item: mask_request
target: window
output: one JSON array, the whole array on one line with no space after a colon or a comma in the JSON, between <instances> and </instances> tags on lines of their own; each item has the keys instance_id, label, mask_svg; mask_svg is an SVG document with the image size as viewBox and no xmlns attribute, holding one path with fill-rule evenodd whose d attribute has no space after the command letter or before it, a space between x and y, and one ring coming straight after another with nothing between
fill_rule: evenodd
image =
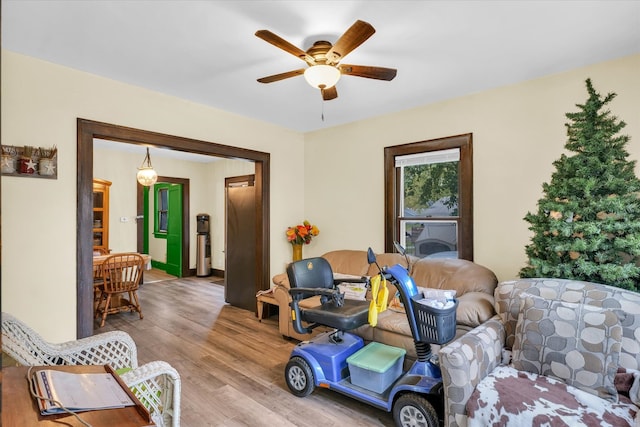
<instances>
[{"instance_id":1,"label":"window","mask_svg":"<svg viewBox=\"0 0 640 427\"><path fill-rule=\"evenodd\" d=\"M154 187L154 237L166 238L168 230L168 217L169 211L168 207L169 197L168 184L156 184Z\"/></svg>"},{"instance_id":2,"label":"window","mask_svg":"<svg viewBox=\"0 0 640 427\"><path fill-rule=\"evenodd\" d=\"M421 258L430 257L449 257L473 260L472 171L472 138L471 134L457 136L413 143L385 148L385 251L393 252L393 242L397 241L407 249L407 253Z\"/></svg>"}]
</instances>

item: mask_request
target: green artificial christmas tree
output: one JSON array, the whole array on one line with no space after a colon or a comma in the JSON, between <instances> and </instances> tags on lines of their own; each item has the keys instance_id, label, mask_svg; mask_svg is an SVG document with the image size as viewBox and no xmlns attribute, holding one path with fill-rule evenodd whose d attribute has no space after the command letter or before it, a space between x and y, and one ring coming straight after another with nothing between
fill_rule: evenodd
<instances>
[{"instance_id":1,"label":"green artificial christmas tree","mask_svg":"<svg viewBox=\"0 0 640 427\"><path fill-rule=\"evenodd\" d=\"M575 154L569 156L564 154L552 164L556 167L550 183L543 183L544 196L538 202L538 211L534 214L528 212L524 219L531 224L529 228L534 234L526 250L528 265L520 271L521 277L547 277L572 279L606 284L640 292L640 181L635 174L635 161L627 160L628 152L624 149L630 137L617 134L626 124L620 121L607 110L601 110L617 95L611 92L603 99L594 89L588 78L586 84L589 97L584 105L576 104L580 111L565 114L570 123L566 124L568 138L565 149Z\"/></svg>"}]
</instances>

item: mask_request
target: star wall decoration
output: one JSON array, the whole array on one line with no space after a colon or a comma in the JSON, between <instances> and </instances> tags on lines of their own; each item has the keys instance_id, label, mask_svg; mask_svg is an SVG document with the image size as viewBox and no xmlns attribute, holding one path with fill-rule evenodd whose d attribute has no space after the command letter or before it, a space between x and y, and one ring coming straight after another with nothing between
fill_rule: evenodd
<instances>
[{"instance_id":1,"label":"star wall decoration","mask_svg":"<svg viewBox=\"0 0 640 427\"><path fill-rule=\"evenodd\" d=\"M50 161L45 164L45 175L53 175L55 171L55 167L52 161Z\"/></svg>"},{"instance_id":2,"label":"star wall decoration","mask_svg":"<svg viewBox=\"0 0 640 427\"><path fill-rule=\"evenodd\" d=\"M0 166L2 175L22 176L33 178L40 178L57 179L57 147L54 145L50 147L18 146L2 145L2 155L0 159Z\"/></svg>"},{"instance_id":3,"label":"star wall decoration","mask_svg":"<svg viewBox=\"0 0 640 427\"><path fill-rule=\"evenodd\" d=\"M12 158L8 156L4 156L3 154L1 161L1 166L5 168L11 168L13 165Z\"/></svg>"},{"instance_id":4,"label":"star wall decoration","mask_svg":"<svg viewBox=\"0 0 640 427\"><path fill-rule=\"evenodd\" d=\"M34 159L28 159L30 160L26 163L27 169L27 170L32 169L34 171L37 164L32 160Z\"/></svg>"}]
</instances>

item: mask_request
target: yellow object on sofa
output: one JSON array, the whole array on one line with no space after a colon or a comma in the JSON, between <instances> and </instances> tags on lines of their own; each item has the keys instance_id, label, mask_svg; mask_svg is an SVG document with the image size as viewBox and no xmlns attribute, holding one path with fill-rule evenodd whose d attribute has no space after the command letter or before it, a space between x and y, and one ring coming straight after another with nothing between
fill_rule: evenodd
<instances>
[{"instance_id":1,"label":"yellow object on sofa","mask_svg":"<svg viewBox=\"0 0 640 427\"><path fill-rule=\"evenodd\" d=\"M371 290L371 297L368 320L370 326L374 327L377 325L378 313L384 312L387 308L388 302L388 294L387 281L382 275L378 274L371 278L370 282Z\"/></svg>"}]
</instances>

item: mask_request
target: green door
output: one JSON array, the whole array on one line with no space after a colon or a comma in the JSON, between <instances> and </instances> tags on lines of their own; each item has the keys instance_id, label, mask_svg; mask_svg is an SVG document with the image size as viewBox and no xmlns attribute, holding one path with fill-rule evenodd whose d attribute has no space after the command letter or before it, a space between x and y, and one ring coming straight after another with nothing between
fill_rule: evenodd
<instances>
[{"instance_id":1,"label":"green door","mask_svg":"<svg viewBox=\"0 0 640 427\"><path fill-rule=\"evenodd\" d=\"M166 272L177 277L181 277L182 265L182 248L181 244L182 240L182 185L178 184L170 184L168 191L168 212L167 235L167 247Z\"/></svg>"}]
</instances>

